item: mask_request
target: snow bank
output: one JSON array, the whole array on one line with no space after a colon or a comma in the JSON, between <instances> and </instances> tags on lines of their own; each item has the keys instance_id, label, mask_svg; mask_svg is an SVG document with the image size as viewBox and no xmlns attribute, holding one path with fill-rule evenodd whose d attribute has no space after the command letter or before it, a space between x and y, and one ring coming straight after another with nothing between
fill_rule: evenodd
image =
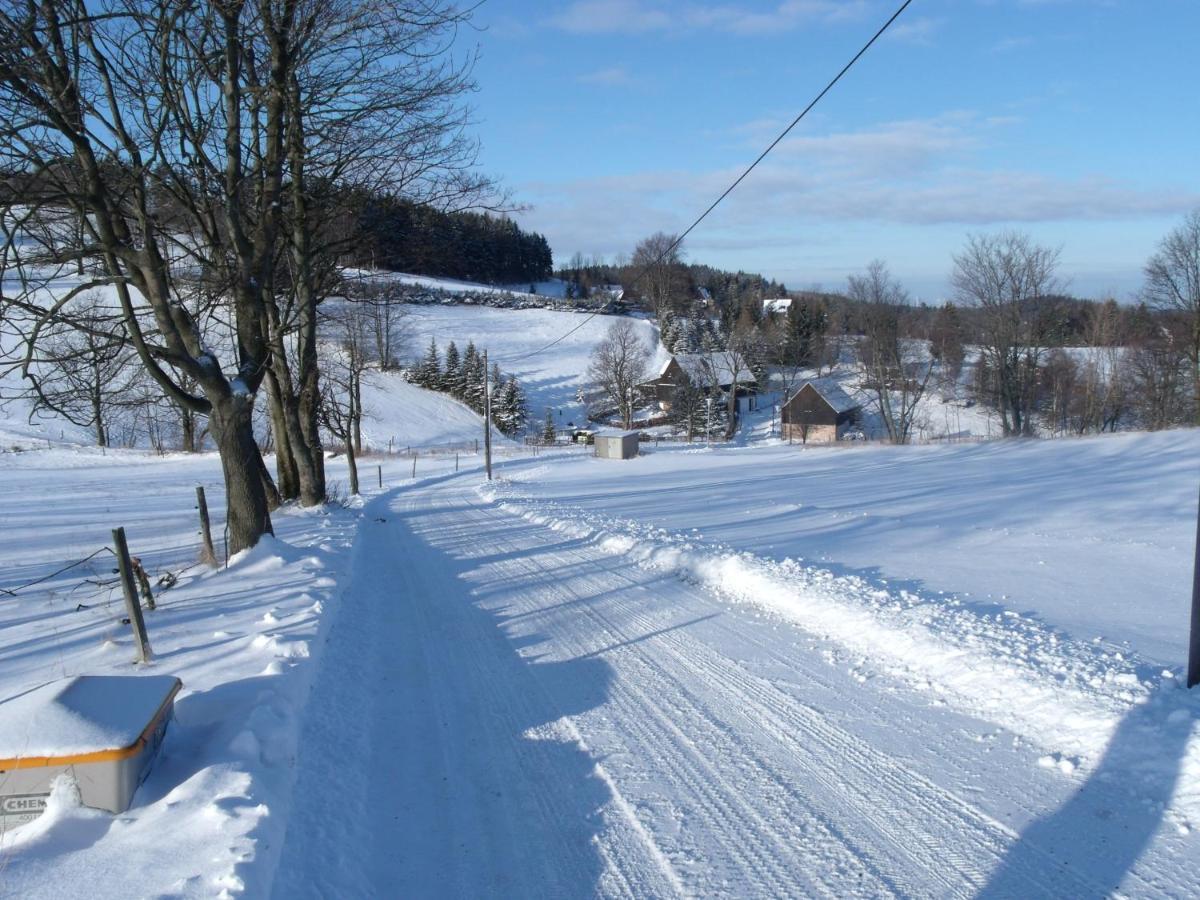
<instances>
[{"instance_id":1,"label":"snow bank","mask_svg":"<svg viewBox=\"0 0 1200 900\"><path fill-rule=\"evenodd\" d=\"M0 456L0 487L7 501L0 527L0 587L10 589L60 568L63 559L106 544L112 524L126 524L131 547L154 576L169 570L180 579L174 587L157 592L158 610L144 613L155 660L145 669L132 668L133 644L109 558L99 558L0 600L0 700L16 697L43 683L83 674L119 674L153 685L173 675L185 683L158 758L129 811L118 818L57 800L40 819L0 836L0 895L30 897L220 896L268 894L278 846L287 822L301 717L325 635L338 605L338 579L346 567L358 512L340 509L280 510L273 516L277 535L232 558L227 571L195 566L197 547L193 489L197 480L212 485L207 495L219 545L224 512L217 457L163 458L134 453L111 455L61 450ZM82 750L72 710L59 708L60 716L0 737L26 741L22 756L38 750ZM87 741L124 743L132 717L84 736ZM55 503L46 504L47 484L56 486Z\"/></svg>"},{"instance_id":2,"label":"snow bank","mask_svg":"<svg viewBox=\"0 0 1200 900\"><path fill-rule=\"evenodd\" d=\"M1185 691L1175 672L1166 669L1150 676L1137 657L1118 654L1097 642L1072 639L1036 619L1008 609L988 613L955 597L894 588L886 580L836 574L827 567L790 559L774 560L724 544L709 543L695 536L531 496L531 491L510 481L480 488L482 495L513 515L594 544L643 568L668 572L710 590L730 602L754 605L797 625L848 653L859 681L884 676L927 694L934 705L946 704L1000 726L1044 749L1051 764L1065 772L1092 771L1103 755L1118 727L1135 710L1142 711L1147 742L1160 741L1167 732L1190 727L1200 715L1200 699ZM1181 829L1200 819L1200 742L1193 740L1183 760L1173 816Z\"/></svg>"}]
</instances>

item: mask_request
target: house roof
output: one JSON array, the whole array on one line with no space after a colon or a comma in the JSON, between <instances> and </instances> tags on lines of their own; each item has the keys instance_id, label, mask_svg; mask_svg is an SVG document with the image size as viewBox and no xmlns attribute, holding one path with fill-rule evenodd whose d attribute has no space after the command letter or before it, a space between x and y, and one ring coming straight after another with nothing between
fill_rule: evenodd
<instances>
[{"instance_id":1,"label":"house roof","mask_svg":"<svg viewBox=\"0 0 1200 900\"><path fill-rule=\"evenodd\" d=\"M755 377L739 353L728 351L719 351L710 353L685 353L675 354L674 358L694 384L702 385L714 382L721 385L731 384L734 380L733 373L734 368L738 369L736 380L738 384L754 384ZM663 374L669 361L658 374Z\"/></svg>"},{"instance_id":2,"label":"house roof","mask_svg":"<svg viewBox=\"0 0 1200 900\"><path fill-rule=\"evenodd\" d=\"M806 385L811 385L824 400L838 413L844 413L860 407L861 403L856 400L849 394L834 380L829 378L807 380Z\"/></svg>"}]
</instances>

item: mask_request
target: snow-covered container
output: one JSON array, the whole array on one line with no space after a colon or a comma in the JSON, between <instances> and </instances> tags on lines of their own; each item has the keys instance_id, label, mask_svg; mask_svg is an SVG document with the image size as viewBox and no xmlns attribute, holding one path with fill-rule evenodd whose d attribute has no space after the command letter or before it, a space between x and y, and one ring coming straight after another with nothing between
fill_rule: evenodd
<instances>
[{"instance_id":1,"label":"snow-covered container","mask_svg":"<svg viewBox=\"0 0 1200 900\"><path fill-rule=\"evenodd\" d=\"M45 807L55 777L68 771L75 777L83 805L117 813L127 810L135 792L150 770L173 712L174 699L182 684L173 676L78 676L48 683L0 701L0 832L38 817Z\"/></svg>"},{"instance_id":2,"label":"snow-covered container","mask_svg":"<svg viewBox=\"0 0 1200 900\"><path fill-rule=\"evenodd\" d=\"M629 459L637 456L639 447L639 433L634 431L602 431L595 435L596 456L612 459Z\"/></svg>"}]
</instances>

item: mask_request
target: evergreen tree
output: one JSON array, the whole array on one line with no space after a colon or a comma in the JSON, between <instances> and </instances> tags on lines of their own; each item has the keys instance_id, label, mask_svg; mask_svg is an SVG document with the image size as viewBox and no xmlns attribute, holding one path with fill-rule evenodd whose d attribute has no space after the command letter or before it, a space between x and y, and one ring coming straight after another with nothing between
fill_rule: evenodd
<instances>
[{"instance_id":1,"label":"evergreen tree","mask_svg":"<svg viewBox=\"0 0 1200 900\"><path fill-rule=\"evenodd\" d=\"M727 399L724 392L717 388L710 388L704 395L700 411L704 425L701 431L707 430L709 440L723 434L728 423L727 410Z\"/></svg>"},{"instance_id":2,"label":"evergreen tree","mask_svg":"<svg viewBox=\"0 0 1200 900\"><path fill-rule=\"evenodd\" d=\"M435 340L431 338L429 347L424 357L416 369L414 380L417 385L424 388L434 390L440 389L441 373L438 351Z\"/></svg>"},{"instance_id":3,"label":"evergreen tree","mask_svg":"<svg viewBox=\"0 0 1200 900\"><path fill-rule=\"evenodd\" d=\"M542 437L543 441L547 443L555 443L557 439L557 431L553 409L547 408Z\"/></svg>"},{"instance_id":4,"label":"evergreen tree","mask_svg":"<svg viewBox=\"0 0 1200 900\"><path fill-rule=\"evenodd\" d=\"M528 417L524 395L515 377L511 375L499 392L498 400L493 404L494 414L498 428L505 434L511 437L517 436L524 430Z\"/></svg>"},{"instance_id":5,"label":"evergreen tree","mask_svg":"<svg viewBox=\"0 0 1200 900\"><path fill-rule=\"evenodd\" d=\"M461 399L471 408L477 412L482 414L484 410L484 364L483 359L476 349L473 341L468 344L463 361L463 395Z\"/></svg>"},{"instance_id":6,"label":"evergreen tree","mask_svg":"<svg viewBox=\"0 0 1200 900\"><path fill-rule=\"evenodd\" d=\"M446 348L441 390L457 398L461 397L463 389L462 370L462 365L459 352L455 342L451 340Z\"/></svg>"},{"instance_id":7,"label":"evergreen tree","mask_svg":"<svg viewBox=\"0 0 1200 900\"><path fill-rule=\"evenodd\" d=\"M675 316L668 314L664 314L662 318L660 330L661 341L664 347L675 353L674 348L680 337L679 321Z\"/></svg>"},{"instance_id":8,"label":"evergreen tree","mask_svg":"<svg viewBox=\"0 0 1200 900\"><path fill-rule=\"evenodd\" d=\"M710 352L719 351L725 348L725 342L720 332L711 319L706 318L701 321L702 332L700 336L701 346L701 350L705 352Z\"/></svg>"},{"instance_id":9,"label":"evergreen tree","mask_svg":"<svg viewBox=\"0 0 1200 900\"><path fill-rule=\"evenodd\" d=\"M704 433L706 411L705 395L694 386L688 379L673 389L669 414L669 422L685 434L689 442L698 434Z\"/></svg>"},{"instance_id":10,"label":"evergreen tree","mask_svg":"<svg viewBox=\"0 0 1200 900\"><path fill-rule=\"evenodd\" d=\"M932 356L941 363L949 378L956 379L961 371L965 356L964 339L965 329L958 311L953 302L946 302L934 316L930 333Z\"/></svg>"},{"instance_id":11,"label":"evergreen tree","mask_svg":"<svg viewBox=\"0 0 1200 900\"><path fill-rule=\"evenodd\" d=\"M794 299L788 308L786 319L786 337L784 353L787 364L797 366L814 366L819 362L824 343L824 337L829 325L827 315L823 306L819 302Z\"/></svg>"}]
</instances>

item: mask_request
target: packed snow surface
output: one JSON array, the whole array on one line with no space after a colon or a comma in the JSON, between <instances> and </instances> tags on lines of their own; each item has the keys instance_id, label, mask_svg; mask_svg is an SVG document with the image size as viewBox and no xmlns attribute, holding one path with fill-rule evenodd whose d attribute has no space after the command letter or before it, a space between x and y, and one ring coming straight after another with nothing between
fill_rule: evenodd
<instances>
[{"instance_id":1,"label":"packed snow surface","mask_svg":"<svg viewBox=\"0 0 1200 900\"><path fill-rule=\"evenodd\" d=\"M415 479L405 459L382 460L384 488L343 508L278 511L275 534L219 571L197 568L192 486L206 484L215 520L222 518L216 459L55 450L0 455L0 589L0 683L0 699L74 673L131 673L132 645L109 570L100 559L23 588L102 545L118 523L151 572L179 575L147 619L156 660L145 675L178 675L185 683L160 759L123 817L84 810L60 787L43 819L0 836L0 896L781 897L785 896L1192 897L1200 880L1200 741L1193 732L1200 704L1180 683L1195 524L1196 432L1071 441L921 448L809 449L784 445L657 448L630 462L512 447L485 484L477 457L423 456Z\"/></svg>"}]
</instances>

